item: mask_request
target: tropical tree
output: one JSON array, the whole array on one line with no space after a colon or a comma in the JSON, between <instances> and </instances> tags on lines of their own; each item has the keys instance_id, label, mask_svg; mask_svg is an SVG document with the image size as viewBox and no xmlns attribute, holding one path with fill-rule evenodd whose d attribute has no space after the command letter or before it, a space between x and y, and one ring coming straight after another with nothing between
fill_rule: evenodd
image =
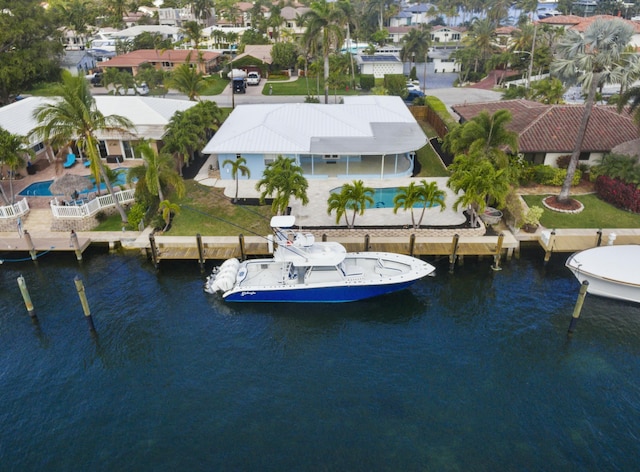
<instances>
[{"instance_id":1,"label":"tropical tree","mask_svg":"<svg viewBox=\"0 0 640 472\"><path fill-rule=\"evenodd\" d=\"M144 163L140 166L132 167L127 174L127 182L129 183L137 179L139 183L135 190L138 190L138 186L143 187L152 195L158 197L159 201L165 200L165 191L170 188L174 190L179 197L183 197L185 190L184 182L176 170L175 161L171 155L164 153L159 153L146 141L144 141L136 147L136 153L142 157Z\"/></svg>"},{"instance_id":2,"label":"tropical tree","mask_svg":"<svg viewBox=\"0 0 640 472\"><path fill-rule=\"evenodd\" d=\"M430 29L425 25L421 25L420 27L411 29L407 34L403 36L401 41L403 45L400 53L401 59L404 63L410 61L414 64L416 59L422 59L426 57L431 40L430 37Z\"/></svg>"},{"instance_id":3,"label":"tropical tree","mask_svg":"<svg viewBox=\"0 0 640 472\"><path fill-rule=\"evenodd\" d=\"M188 62L175 68L167 82L168 86L186 94L190 101L194 101L198 98L206 86L204 79L203 74L200 72Z\"/></svg>"},{"instance_id":4,"label":"tropical tree","mask_svg":"<svg viewBox=\"0 0 640 472\"><path fill-rule=\"evenodd\" d=\"M583 35L574 30L567 30L557 46L558 59L551 64L551 71L563 78L575 80L588 90L584 111L576 134L576 138L566 177L557 200L561 202L566 202L570 199L569 194L586 132L595 100L597 88L602 84L616 81L617 71L615 65L620 59L634 32L634 28L620 19L606 20L598 18L586 28Z\"/></svg>"},{"instance_id":5,"label":"tropical tree","mask_svg":"<svg viewBox=\"0 0 640 472\"><path fill-rule=\"evenodd\" d=\"M303 205L308 204L309 200L307 194L308 182L303 173L302 168L295 163L295 159L291 158L286 158L281 155L272 163L268 164L263 172L263 177L255 186L256 190L261 191L260 200L264 203L266 196L273 197L272 207L272 211L278 215L285 214L292 197L296 198L301 201Z\"/></svg>"},{"instance_id":6,"label":"tropical tree","mask_svg":"<svg viewBox=\"0 0 640 472\"><path fill-rule=\"evenodd\" d=\"M202 38L203 32L203 26L199 22L195 21L186 21L180 31L184 34L185 40L190 42L195 50L199 50L199 45Z\"/></svg>"},{"instance_id":7,"label":"tropical tree","mask_svg":"<svg viewBox=\"0 0 640 472\"><path fill-rule=\"evenodd\" d=\"M16 171L25 166L26 161L25 157L33 154L28 141L25 137L13 134L0 127L0 164L6 166L9 170L9 197L7 197L4 188L0 186L1 194L7 205L11 205L15 202L15 198L13 188L13 182Z\"/></svg>"},{"instance_id":8,"label":"tropical tree","mask_svg":"<svg viewBox=\"0 0 640 472\"><path fill-rule=\"evenodd\" d=\"M235 182L235 196L233 202L237 202L238 198L239 175L246 176L248 179L250 176L250 169L245 165L247 161L242 156L238 155L235 160L228 159L223 162L223 166L230 165L231 167L231 175Z\"/></svg>"},{"instance_id":9,"label":"tropical tree","mask_svg":"<svg viewBox=\"0 0 640 472\"><path fill-rule=\"evenodd\" d=\"M442 212L446 207L445 200L446 192L440 189L435 181L428 183L423 179L418 186L415 182L410 182L409 186L404 187L400 187L398 192L394 198L394 214L401 208L405 211L410 210L413 229L418 229L422 223L427 207L432 207L438 204ZM416 223L414 212L414 206L420 204L422 208L420 216Z\"/></svg>"},{"instance_id":10,"label":"tropical tree","mask_svg":"<svg viewBox=\"0 0 640 472\"><path fill-rule=\"evenodd\" d=\"M454 162L450 167L451 173L447 186L457 193L461 191L464 193L454 202L454 209L458 210L461 204L470 210L469 214L471 226L475 227L477 223L477 215L485 210L488 204L493 204L498 208L502 208L505 203L510 187L507 169L498 169L489 161L477 155L468 155L462 154L455 157Z\"/></svg>"},{"instance_id":11,"label":"tropical tree","mask_svg":"<svg viewBox=\"0 0 640 472\"><path fill-rule=\"evenodd\" d=\"M512 117L510 111L503 109L497 111L492 115L484 111L462 125L456 127L444 137L443 148L452 154L469 153L474 150L481 151L484 155L493 159L499 167L505 167L508 163L507 155L504 149L508 150L512 153L516 153L518 148L518 134L506 128Z\"/></svg>"},{"instance_id":12,"label":"tropical tree","mask_svg":"<svg viewBox=\"0 0 640 472\"><path fill-rule=\"evenodd\" d=\"M372 196L375 192L372 188L365 186L362 180L354 180L351 184L347 183L342 186L340 193L331 193L328 202L328 211L329 216L335 209L336 213L336 223L340 222L340 217L344 216L348 228L353 228L355 223L355 219L357 215L363 215L365 211L367 204L373 205L374 201ZM351 219L349 219L348 211L351 211Z\"/></svg>"},{"instance_id":13,"label":"tropical tree","mask_svg":"<svg viewBox=\"0 0 640 472\"><path fill-rule=\"evenodd\" d=\"M190 2L192 11L194 15L197 19L203 20L207 20L211 17L214 6L214 0L191 0Z\"/></svg>"},{"instance_id":14,"label":"tropical tree","mask_svg":"<svg viewBox=\"0 0 640 472\"><path fill-rule=\"evenodd\" d=\"M164 226L163 231L167 230L171 222L171 218L172 214L175 215L179 213L180 209L179 205L168 200L162 200L159 206L159 210L165 223L165 228Z\"/></svg>"},{"instance_id":15,"label":"tropical tree","mask_svg":"<svg viewBox=\"0 0 640 472\"><path fill-rule=\"evenodd\" d=\"M303 36L303 41L308 50L317 50L317 45L319 42L322 53L324 62L324 76L325 104L328 104L329 88L329 55L333 46L335 48L341 46L344 38L343 28L346 22L346 17L343 9L338 6L334 3L326 0L318 0L311 3L310 10L302 15L301 20L306 28L305 32Z\"/></svg>"},{"instance_id":16,"label":"tropical tree","mask_svg":"<svg viewBox=\"0 0 640 472\"><path fill-rule=\"evenodd\" d=\"M112 115L104 116L97 108L95 100L91 94L88 83L84 77L74 77L64 72L62 82L55 89L56 98L51 101L38 107L34 112L34 118L40 124L33 129L32 133L54 148L59 149L59 153L65 152L74 142L80 151L89 159L91 171L97 184L102 180L113 198L116 208L120 215L123 224L127 224L127 216L122 206L115 196L113 188L102 161L98 152L98 144L97 133L129 133L134 129L134 125L126 118L119 115Z\"/></svg>"},{"instance_id":17,"label":"tropical tree","mask_svg":"<svg viewBox=\"0 0 640 472\"><path fill-rule=\"evenodd\" d=\"M529 94L531 99L546 104L560 104L565 100L563 99L566 89L561 81L557 78L553 77L549 77L532 83Z\"/></svg>"}]
</instances>

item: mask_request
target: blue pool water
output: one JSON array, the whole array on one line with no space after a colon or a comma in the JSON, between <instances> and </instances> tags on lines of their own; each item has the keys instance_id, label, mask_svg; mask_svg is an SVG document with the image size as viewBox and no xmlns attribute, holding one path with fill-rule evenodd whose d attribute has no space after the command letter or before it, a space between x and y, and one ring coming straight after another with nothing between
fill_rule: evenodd
<instances>
[{"instance_id":1,"label":"blue pool water","mask_svg":"<svg viewBox=\"0 0 640 472\"><path fill-rule=\"evenodd\" d=\"M36 182L29 185L18 194L20 196L26 196L49 197L53 196L49 188L53 181L54 180L48 180L46 181ZM126 182L126 172L120 172L117 179L111 183L114 186L123 186ZM78 193L84 193L97 192L94 178L90 176L87 176L94 185L90 188L84 189ZM100 192L106 191L106 187L103 181L100 185Z\"/></svg>"},{"instance_id":2,"label":"blue pool water","mask_svg":"<svg viewBox=\"0 0 640 472\"><path fill-rule=\"evenodd\" d=\"M394 208L394 198L399 191L399 187L390 187L386 188L374 188L374 193L373 197L374 203L372 204L367 203L366 206L367 209L374 208ZM340 193L343 188L339 187L331 190L330 193ZM424 206L420 203L414 205L414 208L421 208ZM437 203L431 206L439 206Z\"/></svg>"}]
</instances>

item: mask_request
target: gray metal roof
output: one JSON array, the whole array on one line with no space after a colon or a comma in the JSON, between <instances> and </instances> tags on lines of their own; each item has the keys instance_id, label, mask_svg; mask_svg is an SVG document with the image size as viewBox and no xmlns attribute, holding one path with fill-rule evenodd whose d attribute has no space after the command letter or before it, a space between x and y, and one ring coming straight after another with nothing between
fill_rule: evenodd
<instances>
[{"instance_id":1,"label":"gray metal roof","mask_svg":"<svg viewBox=\"0 0 640 472\"><path fill-rule=\"evenodd\" d=\"M335 105L298 103L290 104L263 104L238 106L203 150L207 154L349 154L372 155L409 152L420 148L426 144L427 138L401 98L390 96L365 96L361 97L344 97L344 104Z\"/></svg>"}]
</instances>

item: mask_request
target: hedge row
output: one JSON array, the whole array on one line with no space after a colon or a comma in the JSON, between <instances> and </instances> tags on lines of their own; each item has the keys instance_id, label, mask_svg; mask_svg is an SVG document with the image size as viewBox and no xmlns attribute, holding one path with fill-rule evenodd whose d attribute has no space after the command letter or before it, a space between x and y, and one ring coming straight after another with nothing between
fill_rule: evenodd
<instances>
[{"instance_id":1,"label":"hedge row","mask_svg":"<svg viewBox=\"0 0 640 472\"><path fill-rule=\"evenodd\" d=\"M619 208L627 210L636 213L640 213L640 190L636 185L626 183L617 179L602 175L595 180L595 189L599 197L605 201Z\"/></svg>"}]
</instances>

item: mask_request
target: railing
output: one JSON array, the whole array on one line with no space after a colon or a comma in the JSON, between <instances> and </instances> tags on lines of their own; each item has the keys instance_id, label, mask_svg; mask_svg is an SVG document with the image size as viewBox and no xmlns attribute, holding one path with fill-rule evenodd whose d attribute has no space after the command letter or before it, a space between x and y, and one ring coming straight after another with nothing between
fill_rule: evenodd
<instances>
[{"instance_id":1,"label":"railing","mask_svg":"<svg viewBox=\"0 0 640 472\"><path fill-rule=\"evenodd\" d=\"M96 198L79 205L58 205L54 200L51 204L51 208L54 218L82 218L91 216L103 209L115 206L114 197L108 194ZM115 193L118 202L122 204L133 202L135 190L127 189Z\"/></svg>"},{"instance_id":2,"label":"railing","mask_svg":"<svg viewBox=\"0 0 640 472\"><path fill-rule=\"evenodd\" d=\"M21 216L29 212L29 207L26 197L20 201L12 205L8 206L0 207L0 218L12 218L16 217Z\"/></svg>"}]
</instances>

